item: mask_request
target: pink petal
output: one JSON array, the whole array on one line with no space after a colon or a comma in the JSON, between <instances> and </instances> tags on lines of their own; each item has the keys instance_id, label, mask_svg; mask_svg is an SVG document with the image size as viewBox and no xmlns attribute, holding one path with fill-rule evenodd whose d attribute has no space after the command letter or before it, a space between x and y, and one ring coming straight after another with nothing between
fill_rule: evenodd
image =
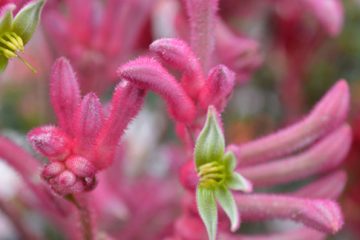
<instances>
[{"instance_id":1,"label":"pink petal","mask_svg":"<svg viewBox=\"0 0 360 240\"><path fill-rule=\"evenodd\" d=\"M210 70L208 79L204 87L201 92L200 99L200 103L203 108L206 109L211 105L215 106L218 111L222 112L225 107L230 96L233 90L235 82L235 74L229 69L223 65L218 65Z\"/></svg>"},{"instance_id":2,"label":"pink petal","mask_svg":"<svg viewBox=\"0 0 360 240\"><path fill-rule=\"evenodd\" d=\"M345 119L347 115L349 107L349 89L347 84L344 80L340 80L333 86L319 102L305 119L287 128L281 130L276 133L263 137L259 139L239 146L235 145L230 145L229 150L233 151L239 160L239 164L247 165L269 160L287 155L311 144L322 136L340 125Z\"/></svg>"},{"instance_id":3,"label":"pink petal","mask_svg":"<svg viewBox=\"0 0 360 240\"><path fill-rule=\"evenodd\" d=\"M75 124L76 149L79 154L90 157L93 157L92 151L94 148L96 139L103 125L104 118L101 104L99 98L93 93L88 93L83 99L79 107L78 112L76 115Z\"/></svg>"},{"instance_id":4,"label":"pink petal","mask_svg":"<svg viewBox=\"0 0 360 240\"><path fill-rule=\"evenodd\" d=\"M176 69L178 69L183 72L182 85L188 94L194 98L196 98L199 92L205 81L203 73L198 59L194 54L190 48L184 41L177 39L168 38L164 38L154 41L150 46L150 50L158 55L163 61Z\"/></svg>"},{"instance_id":5,"label":"pink petal","mask_svg":"<svg viewBox=\"0 0 360 240\"><path fill-rule=\"evenodd\" d=\"M37 128L28 133L28 138L34 149L51 160L56 160L61 161L65 159L70 153L71 149L71 144L70 140L66 134L60 129L56 127L52 126L46 126Z\"/></svg>"},{"instance_id":6,"label":"pink petal","mask_svg":"<svg viewBox=\"0 0 360 240\"><path fill-rule=\"evenodd\" d=\"M154 59L146 57L142 57L132 61L120 67L117 72L119 76L133 83L137 86L146 90L151 90L157 93L164 98L168 106L168 109L171 115L178 121L188 123L192 122L195 117L195 105L183 89L169 73Z\"/></svg>"},{"instance_id":7,"label":"pink petal","mask_svg":"<svg viewBox=\"0 0 360 240\"><path fill-rule=\"evenodd\" d=\"M75 156L68 158L65 163L67 168L77 176L80 177L91 177L95 175L96 171L96 169L94 165L87 159L83 157L79 156Z\"/></svg>"},{"instance_id":8,"label":"pink petal","mask_svg":"<svg viewBox=\"0 0 360 240\"><path fill-rule=\"evenodd\" d=\"M305 5L314 15L323 26L328 33L332 36L335 36L339 34L342 28L343 23L344 19L344 13L343 9L342 2L338 0L325 0L321 1L315 0L302 0Z\"/></svg>"},{"instance_id":9,"label":"pink petal","mask_svg":"<svg viewBox=\"0 0 360 240\"><path fill-rule=\"evenodd\" d=\"M131 84L127 82L121 82L116 88L112 98L110 115L103 125L104 125L100 132L99 136L97 139L96 152L97 150L97 160L93 162L99 170L105 167L110 165L113 160L117 144L119 143L120 139L129 123L138 113L142 106L144 99L145 91L138 88Z\"/></svg>"},{"instance_id":10,"label":"pink petal","mask_svg":"<svg viewBox=\"0 0 360 240\"><path fill-rule=\"evenodd\" d=\"M292 196L301 197L314 198L318 198L337 199L341 194L345 188L347 177L345 171L339 170L335 172L327 175L318 179L303 187L297 191L291 194Z\"/></svg>"},{"instance_id":11,"label":"pink petal","mask_svg":"<svg viewBox=\"0 0 360 240\"><path fill-rule=\"evenodd\" d=\"M302 223L307 226L327 233L335 233L340 230L343 225L343 219L341 211L337 203L329 200L314 200L291 197L280 196L274 195L260 194L244 195L236 195L236 201L243 220L257 220L280 219L290 219Z\"/></svg>"},{"instance_id":12,"label":"pink petal","mask_svg":"<svg viewBox=\"0 0 360 240\"><path fill-rule=\"evenodd\" d=\"M279 233L271 233L260 235L261 234L249 235L243 235L245 234L237 235L225 234L221 234L222 239L231 240L302 240L306 239L317 240L321 240L325 239L326 235L326 234L323 233L313 229L305 227L295 229Z\"/></svg>"},{"instance_id":13,"label":"pink petal","mask_svg":"<svg viewBox=\"0 0 360 240\"><path fill-rule=\"evenodd\" d=\"M350 148L352 136L350 127L346 124L345 124L307 150L294 156L267 163L260 164L239 169L239 171L243 176L247 178L256 186L269 186L281 183L287 183L296 180L302 179L313 175L327 172L340 164L345 158Z\"/></svg>"},{"instance_id":14,"label":"pink petal","mask_svg":"<svg viewBox=\"0 0 360 240\"><path fill-rule=\"evenodd\" d=\"M74 72L69 62L66 58L62 57L57 59L52 68L51 78L50 93L51 101L60 126L63 129L71 136L74 134L74 116L79 104L81 100L79 86Z\"/></svg>"}]
</instances>

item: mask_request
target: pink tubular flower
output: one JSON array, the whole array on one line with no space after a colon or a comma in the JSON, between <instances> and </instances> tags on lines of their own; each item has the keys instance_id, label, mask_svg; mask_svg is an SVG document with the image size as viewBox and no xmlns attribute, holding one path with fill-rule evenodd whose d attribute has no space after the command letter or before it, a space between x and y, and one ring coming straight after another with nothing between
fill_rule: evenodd
<instances>
[{"instance_id":1,"label":"pink tubular flower","mask_svg":"<svg viewBox=\"0 0 360 240\"><path fill-rule=\"evenodd\" d=\"M226 149L236 154L239 164L236 171L250 181L255 188L272 186L278 184L284 184L331 172L344 160L351 144L352 135L349 126L344 122L348 111L349 103L349 93L348 84L343 80L339 80L319 102L308 116L303 120L275 133L242 145L231 145ZM342 172L336 172L306 186L294 193L282 194L267 194L261 193L239 194L235 195L235 200L238 208L241 221L255 221L273 219L289 219L303 224L318 231L332 234L340 230L343 224L343 218L339 206L332 199L336 199L343 190L346 178ZM189 224L197 218L193 192L199 181L192 161L185 165L181 172L180 177L182 183L190 192L190 200L184 207L194 216L184 215L177 224ZM275 239L274 236L282 237L291 236L290 232L272 236L255 238L253 239ZM231 235L219 225L220 235L224 234L231 239ZM313 235L313 232L304 231L303 237L307 234ZM315 234L316 238L321 238L323 234ZM181 239L191 239L186 236Z\"/></svg>"},{"instance_id":2,"label":"pink tubular flower","mask_svg":"<svg viewBox=\"0 0 360 240\"><path fill-rule=\"evenodd\" d=\"M50 1L44 14L44 27L47 34L52 41L52 47L58 56L65 56L71 60L78 72L79 81L83 90L101 92L111 85L116 79L115 70L118 63L124 61L136 51L142 48L143 43L139 43L142 39L147 37L143 30L144 27L149 18L153 0L127 0L123 1L113 0L106 1L92 0L84 2L83 0ZM131 23L131 28L127 27ZM66 12L61 10L66 9Z\"/></svg>"},{"instance_id":3,"label":"pink tubular flower","mask_svg":"<svg viewBox=\"0 0 360 240\"><path fill-rule=\"evenodd\" d=\"M54 191L61 195L92 190L96 184L95 174L100 170L108 167L111 163L115 155L116 147L123 132L130 120L136 115L142 104L143 98L143 91L136 89L128 83L120 83L116 89L112 101L112 107L109 117L105 120L103 112L103 108L98 98L94 93L90 93L81 99L78 83L73 70L69 62L64 58L59 58L55 63L52 70L50 89L51 101L58 120L58 127L52 126L46 126L35 128L28 134L28 138L35 150L44 156L48 158L50 162L43 168L42 176L51 186Z\"/></svg>"}]
</instances>

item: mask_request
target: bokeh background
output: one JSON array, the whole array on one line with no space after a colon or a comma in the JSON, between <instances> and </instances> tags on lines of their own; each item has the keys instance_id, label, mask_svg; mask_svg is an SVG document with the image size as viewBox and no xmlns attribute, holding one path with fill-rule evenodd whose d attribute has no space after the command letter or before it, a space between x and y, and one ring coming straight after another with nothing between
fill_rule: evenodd
<instances>
[{"instance_id":1,"label":"bokeh background","mask_svg":"<svg viewBox=\"0 0 360 240\"><path fill-rule=\"evenodd\" d=\"M219 13L235 30L258 41L263 60L260 66L249 79L237 87L223 116L225 122L227 142L242 143L280 128L304 116L334 82L342 78L346 79L351 87L352 104L349 118L354 134L353 146L348 158L343 164L348 174L348 181L346 189L340 200L346 221L344 230L329 239L360 239L360 42L360 0L344 0L344 21L341 33L333 37L324 37L304 61L299 79L287 86L287 76L283 76L287 67L286 62L276 48L275 43L278 33L276 14L266 1L241 1L244 7L237 16L231 12L232 1L225 0L221 2ZM54 50L49 37L41 26L27 47L26 54L28 60L40 71L35 76L17 60L12 61L5 73L0 75L0 132L26 147L25 135L31 128L54 121L54 117L49 103L48 88L49 72L52 63L59 53ZM160 168L147 168L155 155L150 153L159 147L154 142L160 143L169 141L177 144L174 133L166 117L164 105L155 95L149 95L146 107L127 133L129 157L138 159L127 166L129 172L134 176L138 176L149 170L153 175L164 170ZM13 198L21 188L22 182L4 163L0 162L0 194L9 199ZM150 19L144 27L144 36L136 51L131 53L130 58L146 51L146 47L156 35L157 29ZM0 239L12 239L13 231L5 217L0 215ZM257 224L244 225L241 230L248 232L264 231L269 225L261 223ZM304 32L298 32L299 42L292 47L302 52L307 48L307 44L301 45ZM49 229L49 239L61 239L58 233L53 234ZM109 99L111 91L105 90L102 99ZM271 227L282 228L284 223L274 222ZM288 185L281 188L290 189L298 186ZM29 215L29 225L31 219L37 215Z\"/></svg>"}]
</instances>

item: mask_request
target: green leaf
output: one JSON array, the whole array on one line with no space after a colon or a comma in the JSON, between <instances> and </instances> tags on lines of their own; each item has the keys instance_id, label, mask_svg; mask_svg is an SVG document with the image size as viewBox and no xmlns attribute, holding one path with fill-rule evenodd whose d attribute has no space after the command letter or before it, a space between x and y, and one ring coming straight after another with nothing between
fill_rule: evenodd
<instances>
[{"instance_id":1,"label":"green leaf","mask_svg":"<svg viewBox=\"0 0 360 240\"><path fill-rule=\"evenodd\" d=\"M215 196L219 204L223 209L226 214L229 218L231 223L231 231L233 231L233 232L237 230L239 226L239 215L237 207L234 199L232 194L231 193L227 188L224 187L220 187L215 190Z\"/></svg>"},{"instance_id":2,"label":"green leaf","mask_svg":"<svg viewBox=\"0 0 360 240\"><path fill-rule=\"evenodd\" d=\"M240 190L244 192L251 192L252 190L252 186L251 182L239 174L235 172L233 172L231 177L226 183L227 187L234 190Z\"/></svg>"},{"instance_id":3,"label":"green leaf","mask_svg":"<svg viewBox=\"0 0 360 240\"><path fill-rule=\"evenodd\" d=\"M235 169L237 161L235 156L232 152L228 152L223 156L223 160L225 164L227 170L231 172Z\"/></svg>"},{"instance_id":4,"label":"green leaf","mask_svg":"<svg viewBox=\"0 0 360 240\"><path fill-rule=\"evenodd\" d=\"M3 14L0 19L0 35L11 30L11 26L13 18L12 13L13 9L14 11L15 5L10 5L6 6L7 9L2 10L4 11Z\"/></svg>"},{"instance_id":5,"label":"green leaf","mask_svg":"<svg viewBox=\"0 0 360 240\"><path fill-rule=\"evenodd\" d=\"M215 240L216 236L217 228L217 208L215 199L213 191L209 189L200 187L198 185L196 192L196 200L199 213L200 216L206 228L209 238L209 240Z\"/></svg>"},{"instance_id":6,"label":"green leaf","mask_svg":"<svg viewBox=\"0 0 360 240\"><path fill-rule=\"evenodd\" d=\"M6 57L2 56L0 56L0 73L1 73L5 70L8 63L8 59Z\"/></svg>"},{"instance_id":7,"label":"green leaf","mask_svg":"<svg viewBox=\"0 0 360 240\"><path fill-rule=\"evenodd\" d=\"M21 37L25 45L30 39L35 31L39 21L42 8L44 4L45 0L41 0L37 1L34 1L22 8L16 16L13 22L12 30Z\"/></svg>"},{"instance_id":8,"label":"green leaf","mask_svg":"<svg viewBox=\"0 0 360 240\"><path fill-rule=\"evenodd\" d=\"M217 114L214 107L210 106L208 110L207 119L205 124L196 142L195 149L195 163L197 168L202 165L206 163L216 161L220 161L224 155L225 143L223 134L218 122L216 114Z\"/></svg>"}]
</instances>

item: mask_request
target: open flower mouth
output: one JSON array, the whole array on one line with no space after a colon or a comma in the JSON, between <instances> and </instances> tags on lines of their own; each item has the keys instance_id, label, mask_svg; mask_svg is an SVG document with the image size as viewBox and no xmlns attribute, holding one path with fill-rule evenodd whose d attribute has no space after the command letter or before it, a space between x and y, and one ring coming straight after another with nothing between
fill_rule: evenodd
<instances>
[{"instance_id":1,"label":"open flower mouth","mask_svg":"<svg viewBox=\"0 0 360 240\"><path fill-rule=\"evenodd\" d=\"M219 162L211 162L203 165L199 167L198 175L200 178L200 186L203 187L209 188L218 186L224 183L225 177L225 167Z\"/></svg>"}]
</instances>

